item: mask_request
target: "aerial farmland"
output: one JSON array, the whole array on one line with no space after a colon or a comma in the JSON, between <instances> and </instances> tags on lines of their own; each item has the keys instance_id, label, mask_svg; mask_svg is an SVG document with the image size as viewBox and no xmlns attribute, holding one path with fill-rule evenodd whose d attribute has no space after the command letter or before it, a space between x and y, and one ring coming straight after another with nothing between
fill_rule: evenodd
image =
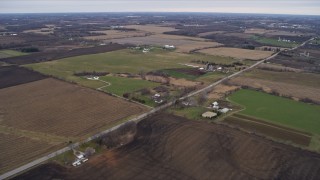
<instances>
[{"instance_id":1,"label":"aerial farmland","mask_svg":"<svg viewBox=\"0 0 320 180\"><path fill-rule=\"evenodd\" d=\"M0 14L0 151L0 179L209 179L317 179L320 175L320 103L319 88L320 56L318 16L239 15L235 14L185 13L74 13L68 14Z\"/></svg>"}]
</instances>

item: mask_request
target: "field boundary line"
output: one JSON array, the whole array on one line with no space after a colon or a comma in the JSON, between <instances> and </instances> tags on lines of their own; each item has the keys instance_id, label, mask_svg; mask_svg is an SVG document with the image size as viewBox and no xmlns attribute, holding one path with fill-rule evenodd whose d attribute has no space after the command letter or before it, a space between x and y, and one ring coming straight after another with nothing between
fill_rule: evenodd
<instances>
[{"instance_id":1,"label":"field boundary line","mask_svg":"<svg viewBox=\"0 0 320 180\"><path fill-rule=\"evenodd\" d=\"M263 122L254 121L249 119L245 119L240 117L232 116L235 118L239 119L243 121L246 121L252 123L259 124L264 126L268 126L273 128L278 129L289 132L294 134L298 134L306 137L312 138L312 135L309 135L311 136L298 132L294 131L295 129L292 130L292 131L288 129L284 129L289 127L283 127L283 128L279 126L276 124L275 125L267 124Z\"/></svg>"}]
</instances>

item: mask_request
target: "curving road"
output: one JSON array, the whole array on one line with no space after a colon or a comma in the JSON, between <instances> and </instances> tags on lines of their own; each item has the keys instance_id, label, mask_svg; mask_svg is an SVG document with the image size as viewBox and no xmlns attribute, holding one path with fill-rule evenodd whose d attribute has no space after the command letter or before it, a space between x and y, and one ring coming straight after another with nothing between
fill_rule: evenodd
<instances>
[{"instance_id":1,"label":"curving road","mask_svg":"<svg viewBox=\"0 0 320 180\"><path fill-rule=\"evenodd\" d=\"M152 110L128 121L111 128L101 132L95 135L90 137L83 142L79 142L72 144L72 145L59 150L43 157L33 161L20 167L1 175L0 180L8 178L15 175L23 172L50 159L68 151L75 147L77 147L81 144L85 143L98 138L108 133L117 129L128 122L138 122L156 113L173 105L177 101L173 101L165 104L159 107L152 109ZM183 100L196 95L200 93L212 90L212 88L225 81L241 74L257 66L267 60L269 60L275 57L280 53L284 51L285 50L282 50L278 52L269 57L259 61L256 63L245 69L228 76L216 82L215 82L204 88L191 93L187 95L180 98L179 99L179 100ZM315 38L311 38L300 45L296 47L289 49L289 51L291 51L303 46L307 43L313 40ZM98 88L99 89L105 87L110 85L108 85Z\"/></svg>"}]
</instances>

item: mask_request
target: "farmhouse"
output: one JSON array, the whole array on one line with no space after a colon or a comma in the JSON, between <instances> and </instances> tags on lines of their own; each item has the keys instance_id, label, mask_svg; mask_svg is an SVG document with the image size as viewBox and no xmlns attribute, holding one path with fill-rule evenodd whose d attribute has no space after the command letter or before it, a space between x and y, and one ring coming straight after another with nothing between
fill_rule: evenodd
<instances>
[{"instance_id":1,"label":"farmhouse","mask_svg":"<svg viewBox=\"0 0 320 180\"><path fill-rule=\"evenodd\" d=\"M204 113L203 112L202 117L211 119L217 116L217 113L211 112L212 111L208 111Z\"/></svg>"},{"instance_id":2,"label":"farmhouse","mask_svg":"<svg viewBox=\"0 0 320 180\"><path fill-rule=\"evenodd\" d=\"M212 108L215 109L219 109L219 106L218 101L217 103L216 101L212 103Z\"/></svg>"}]
</instances>

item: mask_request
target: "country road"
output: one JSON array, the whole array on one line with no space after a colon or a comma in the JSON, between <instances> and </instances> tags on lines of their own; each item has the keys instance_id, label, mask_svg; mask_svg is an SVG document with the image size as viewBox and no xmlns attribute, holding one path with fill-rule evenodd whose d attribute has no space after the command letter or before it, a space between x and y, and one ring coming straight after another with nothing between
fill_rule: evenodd
<instances>
[{"instance_id":1,"label":"country road","mask_svg":"<svg viewBox=\"0 0 320 180\"><path fill-rule=\"evenodd\" d=\"M84 141L75 143L70 146L61 149L57 151L45 156L35 160L20 167L10 171L1 175L0 176L0 180L5 179L20 173L27 170L48 160L68 151L75 147L77 147L82 144L91 141L100 137L108 133L117 129L128 122L138 122L158 112L171 106L177 102L175 101L171 101L159 107L155 108L148 112L140 115L123 123L111 128L101 132L88 138ZM241 74L257 66L267 60L269 60L275 57L280 53L284 51L285 50L282 50L278 52L269 57L259 61L256 63L245 69L228 76L220 80L215 82L204 88L191 93L185 96L179 98L179 100L184 100L188 98L207 91L212 90L212 88L225 81ZM289 49L289 51L291 51L303 46L307 43L313 40L315 38L311 38L300 45L296 47Z\"/></svg>"}]
</instances>

